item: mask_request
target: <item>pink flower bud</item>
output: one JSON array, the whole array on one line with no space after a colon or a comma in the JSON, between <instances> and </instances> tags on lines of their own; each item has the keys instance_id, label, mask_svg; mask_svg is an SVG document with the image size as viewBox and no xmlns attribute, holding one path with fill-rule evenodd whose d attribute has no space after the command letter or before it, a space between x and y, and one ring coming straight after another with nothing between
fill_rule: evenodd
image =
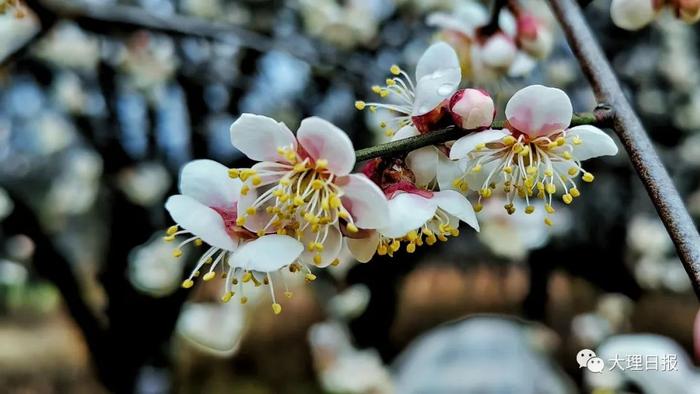
<instances>
[{"instance_id":1,"label":"pink flower bud","mask_svg":"<svg viewBox=\"0 0 700 394\"><path fill-rule=\"evenodd\" d=\"M502 32L498 32L487 38L482 44L480 50L480 57L482 62L487 66L495 68L508 69L511 65L515 58L517 53L517 48L512 39Z\"/></svg>"},{"instance_id":2,"label":"pink flower bud","mask_svg":"<svg viewBox=\"0 0 700 394\"><path fill-rule=\"evenodd\" d=\"M687 23L694 23L700 20L700 0L677 0L677 13L680 18Z\"/></svg>"},{"instance_id":3,"label":"pink flower bud","mask_svg":"<svg viewBox=\"0 0 700 394\"><path fill-rule=\"evenodd\" d=\"M518 43L523 50L533 57L541 59L548 56L553 46L553 38L551 32L531 14L526 12L521 12L517 18L517 39Z\"/></svg>"},{"instance_id":4,"label":"pink flower bud","mask_svg":"<svg viewBox=\"0 0 700 394\"><path fill-rule=\"evenodd\" d=\"M471 130L489 127L493 121L495 114L495 106L493 101L489 94L483 91L475 89L460 89L450 98L449 110L455 124L465 129Z\"/></svg>"}]
</instances>

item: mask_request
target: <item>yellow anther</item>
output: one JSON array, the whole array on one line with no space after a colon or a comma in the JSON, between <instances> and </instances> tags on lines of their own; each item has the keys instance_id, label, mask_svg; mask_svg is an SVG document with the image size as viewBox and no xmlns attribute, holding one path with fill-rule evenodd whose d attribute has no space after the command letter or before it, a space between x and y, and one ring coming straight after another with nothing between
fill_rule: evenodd
<instances>
[{"instance_id":1,"label":"yellow anther","mask_svg":"<svg viewBox=\"0 0 700 394\"><path fill-rule=\"evenodd\" d=\"M314 251L315 247L315 242L309 242L307 245L307 250L311 252Z\"/></svg>"},{"instance_id":2,"label":"yellow anther","mask_svg":"<svg viewBox=\"0 0 700 394\"><path fill-rule=\"evenodd\" d=\"M293 205L296 206L300 206L304 204L305 202L303 198L301 196L297 195L293 198Z\"/></svg>"},{"instance_id":3,"label":"yellow anther","mask_svg":"<svg viewBox=\"0 0 700 394\"><path fill-rule=\"evenodd\" d=\"M378 255L383 256L387 254L388 253L388 249L386 245L384 244L380 244L377 249L377 253Z\"/></svg>"},{"instance_id":4,"label":"yellow anther","mask_svg":"<svg viewBox=\"0 0 700 394\"><path fill-rule=\"evenodd\" d=\"M287 235L287 230L285 228L281 228L276 231L277 236L278 235Z\"/></svg>"},{"instance_id":5,"label":"yellow anther","mask_svg":"<svg viewBox=\"0 0 700 394\"><path fill-rule=\"evenodd\" d=\"M246 213L249 215L254 215L256 212L256 208L254 207L249 207L246 209Z\"/></svg>"},{"instance_id":6,"label":"yellow anther","mask_svg":"<svg viewBox=\"0 0 700 394\"><path fill-rule=\"evenodd\" d=\"M575 197L575 198L580 196L580 191L575 187L574 187L569 190L569 191L572 196Z\"/></svg>"},{"instance_id":7,"label":"yellow anther","mask_svg":"<svg viewBox=\"0 0 700 394\"><path fill-rule=\"evenodd\" d=\"M417 231L413 230L406 235L406 237L410 242L414 242L418 237Z\"/></svg>"},{"instance_id":8,"label":"yellow anther","mask_svg":"<svg viewBox=\"0 0 700 394\"><path fill-rule=\"evenodd\" d=\"M183 255L183 253L181 249L177 248L175 249L174 249L172 253L173 257L177 258Z\"/></svg>"},{"instance_id":9,"label":"yellow anther","mask_svg":"<svg viewBox=\"0 0 700 394\"><path fill-rule=\"evenodd\" d=\"M385 89L382 89L379 94L381 98L382 97L387 97L390 93L391 92Z\"/></svg>"},{"instance_id":10,"label":"yellow anther","mask_svg":"<svg viewBox=\"0 0 700 394\"><path fill-rule=\"evenodd\" d=\"M526 169L526 173L531 176L536 174L537 170L537 167L531 166L530 166Z\"/></svg>"},{"instance_id":11,"label":"yellow anther","mask_svg":"<svg viewBox=\"0 0 700 394\"><path fill-rule=\"evenodd\" d=\"M171 226L166 230L166 234L169 236L171 236L175 234L178 231L179 227L178 225L175 225Z\"/></svg>"},{"instance_id":12,"label":"yellow anther","mask_svg":"<svg viewBox=\"0 0 700 394\"><path fill-rule=\"evenodd\" d=\"M567 193L562 196L562 201L563 199L564 203L569 204L573 201L573 198L571 194Z\"/></svg>"},{"instance_id":13,"label":"yellow anther","mask_svg":"<svg viewBox=\"0 0 700 394\"><path fill-rule=\"evenodd\" d=\"M240 171L239 176L242 181L247 181L251 176L255 175L255 171L251 169L245 169Z\"/></svg>"},{"instance_id":14,"label":"yellow anther","mask_svg":"<svg viewBox=\"0 0 700 394\"><path fill-rule=\"evenodd\" d=\"M534 212L535 211L535 207L531 205L528 205L524 210L526 214L530 214Z\"/></svg>"},{"instance_id":15,"label":"yellow anther","mask_svg":"<svg viewBox=\"0 0 700 394\"><path fill-rule=\"evenodd\" d=\"M475 150L478 152L482 150L486 147L486 144L484 143L480 143L475 146Z\"/></svg>"},{"instance_id":16,"label":"yellow anther","mask_svg":"<svg viewBox=\"0 0 700 394\"><path fill-rule=\"evenodd\" d=\"M518 143L514 145L512 149L514 153L520 153L524 148L524 146L520 143Z\"/></svg>"},{"instance_id":17,"label":"yellow anther","mask_svg":"<svg viewBox=\"0 0 700 394\"><path fill-rule=\"evenodd\" d=\"M187 279L183 281L181 285L184 288L191 288L194 284L194 283L191 279Z\"/></svg>"},{"instance_id":18,"label":"yellow anther","mask_svg":"<svg viewBox=\"0 0 700 394\"><path fill-rule=\"evenodd\" d=\"M355 101L355 108L358 110L364 110L366 106L366 104L364 101L358 100L359 101Z\"/></svg>"},{"instance_id":19,"label":"yellow anther","mask_svg":"<svg viewBox=\"0 0 700 394\"><path fill-rule=\"evenodd\" d=\"M281 313L282 309L281 305L278 303L273 303L272 305L272 309L275 315L277 315Z\"/></svg>"},{"instance_id":20,"label":"yellow anther","mask_svg":"<svg viewBox=\"0 0 700 394\"><path fill-rule=\"evenodd\" d=\"M553 175L553 171L552 169L548 169L544 171L544 175L547 177L552 177Z\"/></svg>"},{"instance_id":21,"label":"yellow anther","mask_svg":"<svg viewBox=\"0 0 700 394\"><path fill-rule=\"evenodd\" d=\"M392 86L396 85L396 81L394 79L388 78L385 81L386 85L388 86Z\"/></svg>"},{"instance_id":22,"label":"yellow anther","mask_svg":"<svg viewBox=\"0 0 700 394\"><path fill-rule=\"evenodd\" d=\"M228 292L227 292L221 297L221 301L224 303L226 303L230 301L234 294L234 292L230 291Z\"/></svg>"},{"instance_id":23,"label":"yellow anther","mask_svg":"<svg viewBox=\"0 0 700 394\"><path fill-rule=\"evenodd\" d=\"M400 248L400 241L395 239L391 244L390 247L391 251L394 252L398 251Z\"/></svg>"},{"instance_id":24,"label":"yellow anther","mask_svg":"<svg viewBox=\"0 0 700 394\"><path fill-rule=\"evenodd\" d=\"M553 208L551 204L545 204L545 206L544 207L546 212L550 214L554 214L555 213L555 209Z\"/></svg>"},{"instance_id":25,"label":"yellow anther","mask_svg":"<svg viewBox=\"0 0 700 394\"><path fill-rule=\"evenodd\" d=\"M322 263L322 257L320 253L316 253L313 257L313 260L314 264L319 265Z\"/></svg>"},{"instance_id":26,"label":"yellow anther","mask_svg":"<svg viewBox=\"0 0 700 394\"><path fill-rule=\"evenodd\" d=\"M554 194L556 191L556 185L552 183L548 183L545 188L546 192L550 194Z\"/></svg>"},{"instance_id":27,"label":"yellow anther","mask_svg":"<svg viewBox=\"0 0 700 394\"><path fill-rule=\"evenodd\" d=\"M567 171L568 175L572 176L576 176L578 173L578 168L576 167L570 167Z\"/></svg>"},{"instance_id":28,"label":"yellow anther","mask_svg":"<svg viewBox=\"0 0 700 394\"><path fill-rule=\"evenodd\" d=\"M582 177L582 179L586 182L593 182L595 178L594 175L588 172L585 172Z\"/></svg>"},{"instance_id":29,"label":"yellow anther","mask_svg":"<svg viewBox=\"0 0 700 394\"><path fill-rule=\"evenodd\" d=\"M253 279L253 276L251 272L246 272L243 276L241 280L244 283L246 283L252 280L250 279Z\"/></svg>"},{"instance_id":30,"label":"yellow anther","mask_svg":"<svg viewBox=\"0 0 700 394\"><path fill-rule=\"evenodd\" d=\"M293 295L294 294L290 291L288 290L284 292L285 297L289 299L291 299Z\"/></svg>"},{"instance_id":31,"label":"yellow anther","mask_svg":"<svg viewBox=\"0 0 700 394\"><path fill-rule=\"evenodd\" d=\"M503 172L507 174L512 174L513 170L514 169L510 166L507 166L503 168Z\"/></svg>"},{"instance_id":32,"label":"yellow anther","mask_svg":"<svg viewBox=\"0 0 700 394\"><path fill-rule=\"evenodd\" d=\"M240 176L240 172L239 170L235 168L232 168L228 170L228 173L229 177L235 179L239 177Z\"/></svg>"},{"instance_id":33,"label":"yellow anther","mask_svg":"<svg viewBox=\"0 0 700 394\"><path fill-rule=\"evenodd\" d=\"M311 182L311 187L315 190L321 190L325 185L325 184L322 180L318 179L315 179L315 180Z\"/></svg>"},{"instance_id":34,"label":"yellow anther","mask_svg":"<svg viewBox=\"0 0 700 394\"><path fill-rule=\"evenodd\" d=\"M247 195L250 189L248 185L246 184L244 184L241 188L240 192L243 196Z\"/></svg>"},{"instance_id":35,"label":"yellow anther","mask_svg":"<svg viewBox=\"0 0 700 394\"><path fill-rule=\"evenodd\" d=\"M315 166L317 170L323 170L328 168L328 160L324 159L320 159L316 161Z\"/></svg>"},{"instance_id":36,"label":"yellow anther","mask_svg":"<svg viewBox=\"0 0 700 394\"><path fill-rule=\"evenodd\" d=\"M406 245L406 251L409 253L414 253L416 249L416 244L412 242Z\"/></svg>"},{"instance_id":37,"label":"yellow anther","mask_svg":"<svg viewBox=\"0 0 700 394\"><path fill-rule=\"evenodd\" d=\"M163 237L163 240L166 242L172 242L175 238L175 236L173 235L170 235Z\"/></svg>"},{"instance_id":38,"label":"yellow anther","mask_svg":"<svg viewBox=\"0 0 700 394\"><path fill-rule=\"evenodd\" d=\"M386 122L382 121L379 124L380 128L386 128L387 126Z\"/></svg>"},{"instance_id":39,"label":"yellow anther","mask_svg":"<svg viewBox=\"0 0 700 394\"><path fill-rule=\"evenodd\" d=\"M378 85L373 85L371 88L371 89L374 93L379 94L381 92L382 88Z\"/></svg>"},{"instance_id":40,"label":"yellow anther","mask_svg":"<svg viewBox=\"0 0 700 394\"><path fill-rule=\"evenodd\" d=\"M428 245L430 246L436 243L437 241L437 237L434 235L427 237L425 241L427 244Z\"/></svg>"},{"instance_id":41,"label":"yellow anther","mask_svg":"<svg viewBox=\"0 0 700 394\"><path fill-rule=\"evenodd\" d=\"M340 265L341 261L337 258L335 258L331 263L332 266L336 267Z\"/></svg>"},{"instance_id":42,"label":"yellow anther","mask_svg":"<svg viewBox=\"0 0 700 394\"><path fill-rule=\"evenodd\" d=\"M357 233L359 230L354 223L348 223L346 227L348 228L346 229L352 233Z\"/></svg>"},{"instance_id":43,"label":"yellow anther","mask_svg":"<svg viewBox=\"0 0 700 394\"><path fill-rule=\"evenodd\" d=\"M530 153L530 149L529 145L525 145L523 148L518 154L523 157L527 157Z\"/></svg>"},{"instance_id":44,"label":"yellow anther","mask_svg":"<svg viewBox=\"0 0 700 394\"><path fill-rule=\"evenodd\" d=\"M506 145L513 145L517 140L512 136L509 135L502 138L502 142Z\"/></svg>"},{"instance_id":45,"label":"yellow anther","mask_svg":"<svg viewBox=\"0 0 700 394\"><path fill-rule=\"evenodd\" d=\"M462 182L460 186L459 185L459 190L464 193L468 191L469 189L468 183L466 182Z\"/></svg>"},{"instance_id":46,"label":"yellow anther","mask_svg":"<svg viewBox=\"0 0 700 394\"><path fill-rule=\"evenodd\" d=\"M203 276L203 280L206 281L212 280L216 276L216 272L212 271L210 271Z\"/></svg>"},{"instance_id":47,"label":"yellow anther","mask_svg":"<svg viewBox=\"0 0 700 394\"><path fill-rule=\"evenodd\" d=\"M258 175L254 175L251 179L253 185L256 186L260 185L262 182L262 180L260 176Z\"/></svg>"},{"instance_id":48,"label":"yellow anther","mask_svg":"<svg viewBox=\"0 0 700 394\"><path fill-rule=\"evenodd\" d=\"M483 205L481 203L477 203L474 207L474 211L476 212L480 212L483 208Z\"/></svg>"},{"instance_id":49,"label":"yellow anther","mask_svg":"<svg viewBox=\"0 0 700 394\"><path fill-rule=\"evenodd\" d=\"M308 282L312 282L312 281L316 280L317 276L311 273L307 273L305 276L305 280Z\"/></svg>"},{"instance_id":50,"label":"yellow anther","mask_svg":"<svg viewBox=\"0 0 700 394\"><path fill-rule=\"evenodd\" d=\"M369 107L370 112L375 113L377 109L377 107L373 105Z\"/></svg>"},{"instance_id":51,"label":"yellow anther","mask_svg":"<svg viewBox=\"0 0 700 394\"><path fill-rule=\"evenodd\" d=\"M549 217L547 217L544 219L544 223L548 226L552 226L553 222L552 221Z\"/></svg>"},{"instance_id":52,"label":"yellow anther","mask_svg":"<svg viewBox=\"0 0 700 394\"><path fill-rule=\"evenodd\" d=\"M565 137L559 136L555 141L558 146L561 146L565 144L566 142L564 138Z\"/></svg>"},{"instance_id":53,"label":"yellow anther","mask_svg":"<svg viewBox=\"0 0 700 394\"><path fill-rule=\"evenodd\" d=\"M335 209L339 208L342 204L341 200L337 195L333 194L332 194L329 199L330 208Z\"/></svg>"},{"instance_id":54,"label":"yellow anther","mask_svg":"<svg viewBox=\"0 0 700 394\"><path fill-rule=\"evenodd\" d=\"M481 197L485 198L489 198L492 194L492 189L491 189L487 187L481 189L480 192Z\"/></svg>"},{"instance_id":55,"label":"yellow anther","mask_svg":"<svg viewBox=\"0 0 700 394\"><path fill-rule=\"evenodd\" d=\"M566 160L571 160L572 158L572 156L570 152L569 151L565 151L562 153L562 157Z\"/></svg>"},{"instance_id":56,"label":"yellow anther","mask_svg":"<svg viewBox=\"0 0 700 394\"><path fill-rule=\"evenodd\" d=\"M536 185L537 189L541 191L543 191L545 188L545 186L543 182L537 182Z\"/></svg>"},{"instance_id":57,"label":"yellow anther","mask_svg":"<svg viewBox=\"0 0 700 394\"><path fill-rule=\"evenodd\" d=\"M196 247L198 247L202 246L203 242L202 240L198 238L199 239L195 239L194 242L193 242Z\"/></svg>"},{"instance_id":58,"label":"yellow anther","mask_svg":"<svg viewBox=\"0 0 700 394\"><path fill-rule=\"evenodd\" d=\"M471 170L472 173L479 173L481 171L482 167L480 164L476 164Z\"/></svg>"},{"instance_id":59,"label":"yellow anther","mask_svg":"<svg viewBox=\"0 0 700 394\"><path fill-rule=\"evenodd\" d=\"M399 75L401 71L400 67L399 66L394 64L390 68L390 72L394 75Z\"/></svg>"},{"instance_id":60,"label":"yellow anther","mask_svg":"<svg viewBox=\"0 0 700 394\"><path fill-rule=\"evenodd\" d=\"M307 167L305 162L301 162L294 165L293 170L296 172L302 172L306 171Z\"/></svg>"},{"instance_id":61,"label":"yellow anther","mask_svg":"<svg viewBox=\"0 0 700 394\"><path fill-rule=\"evenodd\" d=\"M583 142L580 136L574 136L574 139L573 137L572 141L574 145L579 145Z\"/></svg>"},{"instance_id":62,"label":"yellow anther","mask_svg":"<svg viewBox=\"0 0 700 394\"><path fill-rule=\"evenodd\" d=\"M243 226L246 222L246 217L244 216L238 216L236 220L236 224L239 226Z\"/></svg>"},{"instance_id":63,"label":"yellow anther","mask_svg":"<svg viewBox=\"0 0 700 394\"><path fill-rule=\"evenodd\" d=\"M460 232L459 229L452 227L450 229L450 234L454 237L455 237L459 236Z\"/></svg>"},{"instance_id":64,"label":"yellow anther","mask_svg":"<svg viewBox=\"0 0 700 394\"><path fill-rule=\"evenodd\" d=\"M392 129L388 129L383 133L388 137L393 137L395 135L395 131Z\"/></svg>"},{"instance_id":65,"label":"yellow anther","mask_svg":"<svg viewBox=\"0 0 700 394\"><path fill-rule=\"evenodd\" d=\"M248 302L248 298L244 296L240 298L240 303L242 304L246 304Z\"/></svg>"}]
</instances>

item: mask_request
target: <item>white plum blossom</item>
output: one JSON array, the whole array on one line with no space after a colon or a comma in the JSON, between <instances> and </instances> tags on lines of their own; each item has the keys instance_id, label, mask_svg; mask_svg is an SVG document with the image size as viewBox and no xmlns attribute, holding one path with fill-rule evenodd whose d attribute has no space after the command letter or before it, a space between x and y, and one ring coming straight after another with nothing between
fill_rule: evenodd
<instances>
[{"instance_id":1,"label":"white plum blossom","mask_svg":"<svg viewBox=\"0 0 700 394\"><path fill-rule=\"evenodd\" d=\"M447 43L437 42L429 47L418 61L415 72L415 83L406 72L396 65L391 66L390 71L394 77L387 79L385 86L374 85L371 89L382 98L389 96L395 97L397 103L385 103L356 101L355 105L358 110L362 110L367 107L373 112L378 108L390 110L399 114L388 123L383 122L381 126L386 129L386 135L391 136L398 130L405 126L413 126L422 132L427 132L430 125L437 121L442 115L442 105L457 89L461 81L461 72L458 58L454 50Z\"/></svg>"},{"instance_id":2,"label":"white plum blossom","mask_svg":"<svg viewBox=\"0 0 700 394\"><path fill-rule=\"evenodd\" d=\"M658 0L612 0L610 11L612 22L617 26L623 29L632 31L641 29L651 23L665 6L670 8L675 16L685 22L691 24L700 21L700 0L672 0L668 1Z\"/></svg>"},{"instance_id":3,"label":"white plum blossom","mask_svg":"<svg viewBox=\"0 0 700 394\"><path fill-rule=\"evenodd\" d=\"M252 168L229 170L229 177L242 180L235 224L259 235L274 233L282 235L287 234L302 242L307 247L300 257L302 263L323 267L338 263L342 245L343 233L353 234L363 229L376 229L388 220L387 201L380 188L364 175L350 173L355 165L355 154L353 145L346 133L325 120L315 117L302 120L296 137L285 125L265 116L243 114L231 127L231 139L234 146L251 159L258 161Z\"/></svg>"},{"instance_id":4,"label":"white plum blossom","mask_svg":"<svg viewBox=\"0 0 700 394\"><path fill-rule=\"evenodd\" d=\"M210 246L201 256L191 274L181 285L186 288L194 286L193 278L199 276L201 269L208 265L210 269L202 276L205 281L213 279L216 275L216 269L220 267L226 280L225 292L221 300L227 302L234 294L232 285L238 285L242 295L241 300L243 304L247 300L243 294L243 283L251 281L257 285L261 282L269 285L273 299L273 311L278 314L282 307L276 302L271 274L285 267L289 267L291 271L296 271L299 264L295 262L303 252L304 246L292 237L274 234L260 236L236 224L239 215L238 204L243 183L229 178L227 167L210 160L196 160L185 165L182 171L179 186L181 194L171 196L164 205L177 224L168 229L165 241L173 241L178 235L187 235L186 239L177 245L173 253L176 258L183 254L182 247L191 243L198 247L205 243ZM308 274L313 276L307 268ZM228 269L223 268L227 264Z\"/></svg>"},{"instance_id":5,"label":"white plum blossom","mask_svg":"<svg viewBox=\"0 0 700 394\"><path fill-rule=\"evenodd\" d=\"M479 192L479 202L474 209L481 210L481 199L489 197L500 184L508 202L505 207L509 213L515 212L514 200L516 196L525 201L525 213L532 213L535 208L529 200L535 198L544 200L547 213L553 213L552 198L557 191L563 191L562 200L567 204L580 195L575 179L580 175L584 182L593 182L594 176L583 168L582 161L599 156L615 155L618 149L612 139L600 129L590 125L583 125L569 128L573 113L571 103L567 95L561 90L533 84L515 93L506 106L507 128L500 130L491 129L470 134L459 139L451 147L449 157L454 160L467 160L465 171L452 180L452 185L462 190L470 188ZM551 219L545 217L545 223L551 224Z\"/></svg>"}]
</instances>

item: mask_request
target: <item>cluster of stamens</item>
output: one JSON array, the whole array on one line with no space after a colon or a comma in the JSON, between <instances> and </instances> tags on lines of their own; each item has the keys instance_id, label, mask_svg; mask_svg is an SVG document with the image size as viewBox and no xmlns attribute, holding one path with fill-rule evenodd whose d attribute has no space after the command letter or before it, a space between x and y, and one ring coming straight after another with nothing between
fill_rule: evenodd
<instances>
[{"instance_id":1,"label":"cluster of stamens","mask_svg":"<svg viewBox=\"0 0 700 394\"><path fill-rule=\"evenodd\" d=\"M544 200L544 208L548 214L553 214L552 198L560 186L563 190L562 201L569 205L580 193L574 180L581 173L583 182L593 182L594 175L584 170L580 162L573 157L574 148L584 142L577 135L568 142L566 138L566 130L552 135L530 138L523 134L516 137L509 135L496 142L477 145L476 149L469 154L470 164L464 174L453 181L453 186L464 192L470 189L467 179L469 174L479 173L486 164L494 163L481 185L475 185L480 197L474 208L478 213L483 207L482 200L490 197L499 182L498 177L502 176L503 192L506 196L507 202L504 207L509 214L513 214L516 210L514 203L516 196L526 201L525 214L531 214L536 209L529 201L533 198ZM554 165L567 163L566 173L561 173ZM547 216L544 223L551 226L552 220Z\"/></svg>"},{"instance_id":2,"label":"cluster of stamens","mask_svg":"<svg viewBox=\"0 0 700 394\"><path fill-rule=\"evenodd\" d=\"M371 112L375 112L379 108L386 109L400 114L387 121L380 122L380 127L385 130L385 135L389 137L393 136L400 128L412 123L411 116L415 99L415 86L409 75L397 65L391 65L390 72L395 77L387 78L384 86L376 85L372 86L372 91L381 98L385 98L391 95L396 98L397 103L393 104L374 102L367 102L360 100L355 102L356 109L361 110L368 108Z\"/></svg>"},{"instance_id":3,"label":"cluster of stamens","mask_svg":"<svg viewBox=\"0 0 700 394\"><path fill-rule=\"evenodd\" d=\"M331 226L339 226L342 222L348 231L354 233L359 231L348 211L344 207L341 200L342 192L334 183L335 176L327 169L328 161L323 159L314 161L308 158L302 158L293 148L279 148L278 152L288 163L275 163L265 169L232 169L228 171L231 178L238 178L245 183L240 191L243 196L249 194L251 186L264 190L247 209L236 218L236 225L244 226L251 215L255 215L264 210L270 219L258 232L258 236L275 232L281 235L290 235L301 241L310 230L314 239L307 242L308 252L314 252L314 263L320 266L323 262L321 253ZM269 176L279 180L271 185L262 185L262 179Z\"/></svg>"},{"instance_id":4,"label":"cluster of stamens","mask_svg":"<svg viewBox=\"0 0 700 394\"><path fill-rule=\"evenodd\" d=\"M451 225L449 215L439 208L432 219L427 222L419 229L410 231L405 236L397 238L391 238L381 235L377 249L377 254L381 256L386 255L393 257L393 254L401 249L402 242L405 245L405 250L409 253L414 253L416 248L425 244L431 246L438 241L446 242L450 236L455 237L459 236L459 230Z\"/></svg>"}]
</instances>

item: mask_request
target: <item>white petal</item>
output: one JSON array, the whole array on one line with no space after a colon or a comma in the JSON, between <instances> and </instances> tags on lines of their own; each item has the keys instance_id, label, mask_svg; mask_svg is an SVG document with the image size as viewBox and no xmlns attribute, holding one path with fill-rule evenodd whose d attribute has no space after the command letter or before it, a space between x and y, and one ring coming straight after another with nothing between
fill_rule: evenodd
<instances>
[{"instance_id":1,"label":"white petal","mask_svg":"<svg viewBox=\"0 0 700 394\"><path fill-rule=\"evenodd\" d=\"M471 204L465 196L453 190L446 190L434 193L432 200L443 210L456 217L476 230L479 231L479 225L475 213Z\"/></svg>"},{"instance_id":2,"label":"white petal","mask_svg":"<svg viewBox=\"0 0 700 394\"><path fill-rule=\"evenodd\" d=\"M337 175L346 175L351 171L355 163L355 154L353 145L350 139L346 133L334 125L327 121L317 117L309 117L302 121L297 134L297 139L306 152L315 160L324 159L328 161L328 167L330 171Z\"/></svg>"},{"instance_id":3,"label":"white petal","mask_svg":"<svg viewBox=\"0 0 700 394\"><path fill-rule=\"evenodd\" d=\"M412 116L422 115L434 109L445 99L451 96L458 87L461 80L461 69L457 55L454 50L446 43L442 42L438 42L429 47L418 62L416 69L416 88Z\"/></svg>"},{"instance_id":4,"label":"white petal","mask_svg":"<svg viewBox=\"0 0 700 394\"><path fill-rule=\"evenodd\" d=\"M350 174L350 175L337 179L336 183L343 191L342 202L344 207L350 212L357 227L365 229L375 229L385 224L389 219L389 211L387 199L381 189L373 182L363 174Z\"/></svg>"},{"instance_id":5,"label":"white petal","mask_svg":"<svg viewBox=\"0 0 700 394\"><path fill-rule=\"evenodd\" d=\"M484 64L490 67L501 69L508 69L511 65L515 58L517 53L517 48L513 40L502 33L500 34L496 34L487 39L481 47L480 52L480 58Z\"/></svg>"},{"instance_id":6,"label":"white petal","mask_svg":"<svg viewBox=\"0 0 700 394\"><path fill-rule=\"evenodd\" d=\"M249 270L253 270L263 272L272 272L290 264L298 259L304 248L300 242L290 236L273 234L264 236L244 244L235 252L229 261L231 265Z\"/></svg>"},{"instance_id":7,"label":"white petal","mask_svg":"<svg viewBox=\"0 0 700 394\"><path fill-rule=\"evenodd\" d=\"M582 125L571 128L567 132L567 140L572 141L570 140L577 136L583 141L578 145L574 145L573 156L577 159L581 161L600 156L611 156L617 154L618 148L613 139L607 134L596 127L589 125Z\"/></svg>"},{"instance_id":8,"label":"white petal","mask_svg":"<svg viewBox=\"0 0 700 394\"><path fill-rule=\"evenodd\" d=\"M505 9L500 11L499 18L499 26L504 33L510 37L514 38L517 34L517 23L516 19L510 11Z\"/></svg>"},{"instance_id":9,"label":"white petal","mask_svg":"<svg viewBox=\"0 0 700 394\"><path fill-rule=\"evenodd\" d=\"M233 239L226 230L223 218L215 211L199 202L191 197L183 195L175 195L168 198L166 202L165 207L168 211L175 222L186 230L200 238L209 245L231 251L235 250L237 245L237 241Z\"/></svg>"},{"instance_id":10,"label":"white petal","mask_svg":"<svg viewBox=\"0 0 700 394\"><path fill-rule=\"evenodd\" d=\"M455 160L451 160L445 155L441 151L438 155L438 161L436 174L438 185L441 190L455 190L454 181L461 176L466 171L467 159Z\"/></svg>"},{"instance_id":11,"label":"white petal","mask_svg":"<svg viewBox=\"0 0 700 394\"><path fill-rule=\"evenodd\" d=\"M394 141L420 135L420 133L415 127L411 125L408 125L403 127L397 131L393 137L392 135L391 141Z\"/></svg>"},{"instance_id":12,"label":"white petal","mask_svg":"<svg viewBox=\"0 0 700 394\"><path fill-rule=\"evenodd\" d=\"M523 52L518 52L512 63L508 71L508 76L513 77L519 77L524 76L530 73L537 65L537 61L533 58Z\"/></svg>"},{"instance_id":13,"label":"white petal","mask_svg":"<svg viewBox=\"0 0 700 394\"><path fill-rule=\"evenodd\" d=\"M297 144L296 139L292 133L282 122L278 122L271 118L264 116L244 113L231 125L230 130L231 141L234 147L253 160L260 161L282 161L276 149L282 147L291 147L296 150Z\"/></svg>"},{"instance_id":14,"label":"white petal","mask_svg":"<svg viewBox=\"0 0 700 394\"><path fill-rule=\"evenodd\" d=\"M379 243L380 234L376 231L371 231L370 235L366 238L360 238L356 239L352 238L345 238L349 250L352 256L358 261L362 263L370 262L376 251Z\"/></svg>"},{"instance_id":15,"label":"white petal","mask_svg":"<svg viewBox=\"0 0 700 394\"><path fill-rule=\"evenodd\" d=\"M653 0L613 0L610 9L611 17L615 25L626 30L638 30L650 23L654 18L656 14L653 4Z\"/></svg>"},{"instance_id":16,"label":"white petal","mask_svg":"<svg viewBox=\"0 0 700 394\"><path fill-rule=\"evenodd\" d=\"M414 174L416 178L416 185L421 186L426 186L435 179L436 175L438 160L438 149L433 146L428 146L409 152L407 155L405 160L408 167Z\"/></svg>"},{"instance_id":17,"label":"white petal","mask_svg":"<svg viewBox=\"0 0 700 394\"><path fill-rule=\"evenodd\" d=\"M426 25L429 26L459 32L467 36L473 37L474 33L474 27L470 27L464 20L455 16L442 12L436 12L429 15L426 19Z\"/></svg>"},{"instance_id":18,"label":"white petal","mask_svg":"<svg viewBox=\"0 0 700 394\"><path fill-rule=\"evenodd\" d=\"M320 252L321 256L321 264L316 265L313 259L316 252L310 252L306 247L300 257L301 261L306 264L323 268L331 264L339 255L342 248L342 235L336 224L328 227L328 232L325 239L322 243L324 249ZM317 233L313 233L309 226L302 236L302 242L305 247L311 242L315 242L316 240Z\"/></svg>"},{"instance_id":19,"label":"white petal","mask_svg":"<svg viewBox=\"0 0 700 394\"><path fill-rule=\"evenodd\" d=\"M242 184L240 180L236 179L231 179L228 175L228 168L217 162L210 160L195 160L185 165L181 171L179 188L181 193L195 199L201 203L209 207L225 208L231 208L235 206L238 201Z\"/></svg>"},{"instance_id":20,"label":"white petal","mask_svg":"<svg viewBox=\"0 0 700 394\"><path fill-rule=\"evenodd\" d=\"M402 237L412 230L416 230L422 226L435 215L437 207L436 203L431 200L412 193L402 193L389 200L389 220L388 225L379 229L380 233L387 237L392 238Z\"/></svg>"},{"instance_id":21,"label":"white petal","mask_svg":"<svg viewBox=\"0 0 700 394\"><path fill-rule=\"evenodd\" d=\"M452 146L450 150L450 159L456 160L457 159L463 159L480 144L485 144L498 141L511 133L507 130L503 129L501 130L491 129L489 130L474 132L466 135L457 140Z\"/></svg>"},{"instance_id":22,"label":"white petal","mask_svg":"<svg viewBox=\"0 0 700 394\"><path fill-rule=\"evenodd\" d=\"M531 85L516 92L506 105L505 113L509 123L518 130L532 137L536 137L549 134L555 131L566 129L570 123L573 111L570 99L561 89L551 88L540 85Z\"/></svg>"}]
</instances>

